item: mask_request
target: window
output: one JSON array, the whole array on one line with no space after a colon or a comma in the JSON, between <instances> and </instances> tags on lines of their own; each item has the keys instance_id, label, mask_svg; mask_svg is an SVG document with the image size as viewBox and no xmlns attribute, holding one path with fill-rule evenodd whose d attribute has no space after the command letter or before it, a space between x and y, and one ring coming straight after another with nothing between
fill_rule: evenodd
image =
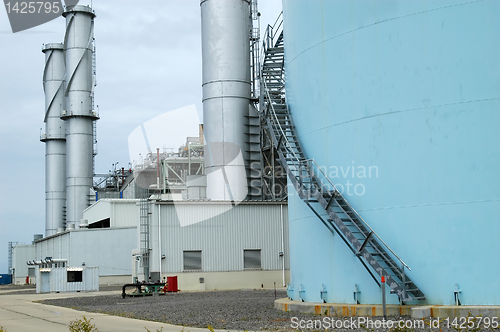
<instances>
[{"instance_id":1,"label":"window","mask_svg":"<svg viewBox=\"0 0 500 332\"><path fill-rule=\"evenodd\" d=\"M259 249L247 249L249 250L244 250L244 269L261 269L261 250Z\"/></svg>"},{"instance_id":2,"label":"window","mask_svg":"<svg viewBox=\"0 0 500 332\"><path fill-rule=\"evenodd\" d=\"M202 270L201 255L202 251L184 251L183 253L184 265L184 269L185 271L196 270Z\"/></svg>"},{"instance_id":3,"label":"window","mask_svg":"<svg viewBox=\"0 0 500 332\"><path fill-rule=\"evenodd\" d=\"M33 267L29 267L28 270L28 276L31 277L35 277L35 268Z\"/></svg>"},{"instance_id":4,"label":"window","mask_svg":"<svg viewBox=\"0 0 500 332\"><path fill-rule=\"evenodd\" d=\"M82 282L83 278L82 277L83 271L67 271L67 282Z\"/></svg>"}]
</instances>

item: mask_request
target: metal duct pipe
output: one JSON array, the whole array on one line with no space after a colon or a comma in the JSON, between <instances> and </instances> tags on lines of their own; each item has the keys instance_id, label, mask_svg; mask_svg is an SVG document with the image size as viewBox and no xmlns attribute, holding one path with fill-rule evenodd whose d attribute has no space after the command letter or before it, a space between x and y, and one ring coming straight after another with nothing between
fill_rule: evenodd
<instances>
[{"instance_id":1,"label":"metal duct pipe","mask_svg":"<svg viewBox=\"0 0 500 332\"><path fill-rule=\"evenodd\" d=\"M65 65L63 44L59 43L52 43L50 44L45 44L42 51L45 55L45 66L43 76L43 81L45 97L45 114L44 118L45 126L45 134L39 139L46 144L46 153L45 157L46 167L46 186L45 190L46 202L45 236L49 236L57 233L57 229L63 227L65 221L63 212L66 201L66 126L65 121L60 118L62 110L64 109L64 87Z\"/></svg>"},{"instance_id":2,"label":"metal duct pipe","mask_svg":"<svg viewBox=\"0 0 500 332\"><path fill-rule=\"evenodd\" d=\"M245 165L247 154L247 140L248 112L250 100L251 77L250 72L250 30L251 26L250 7L250 0L201 0L203 84L203 111L205 140L204 144L205 152L205 169L207 176L207 198L214 200L229 200L234 201L243 200L247 194L247 183Z\"/></svg>"},{"instance_id":3,"label":"metal duct pipe","mask_svg":"<svg viewBox=\"0 0 500 332\"><path fill-rule=\"evenodd\" d=\"M66 259L58 259L50 258L45 260L47 261L45 262L50 263L61 263L69 261Z\"/></svg>"},{"instance_id":4,"label":"metal duct pipe","mask_svg":"<svg viewBox=\"0 0 500 332\"><path fill-rule=\"evenodd\" d=\"M64 12L67 25L64 44L66 67L66 81L65 92L67 109L63 111L62 118L67 121L67 134L66 138L67 156L66 180L67 192L67 227L71 224L77 225L79 220L83 218L83 210L89 206L89 191L93 184L93 121L97 120L98 116L93 110L93 91L94 87L93 64L93 34L95 14L90 7L78 5Z\"/></svg>"}]
</instances>

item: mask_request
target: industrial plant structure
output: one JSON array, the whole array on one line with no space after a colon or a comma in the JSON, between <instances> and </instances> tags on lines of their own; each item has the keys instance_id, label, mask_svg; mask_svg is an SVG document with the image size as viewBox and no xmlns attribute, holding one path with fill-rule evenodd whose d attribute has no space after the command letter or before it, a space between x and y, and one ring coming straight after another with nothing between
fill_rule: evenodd
<instances>
[{"instance_id":1,"label":"industrial plant structure","mask_svg":"<svg viewBox=\"0 0 500 332\"><path fill-rule=\"evenodd\" d=\"M191 168L191 157L150 151L139 169L115 172L110 176L117 198L98 198L89 206L89 163L76 174L67 169L65 189L59 177L47 182L47 207L51 209L45 238L35 242L37 261L49 265L52 259L67 259L68 264L98 266L102 280L162 280L166 275L179 274L181 288L198 290L266 286L273 282L286 283L289 298L298 301L359 304L381 303L381 279L386 279L388 303L498 305L498 268L487 261L485 254L500 249L495 237L500 229L495 220L499 207L497 165L500 157L494 144L500 139L494 125L500 121L497 110L500 88L496 63L499 56L497 20L500 4L494 1L375 2L335 1L310 2L283 0L283 19L268 27L260 44L256 0L201 0L202 31L204 132L194 143L198 167ZM67 60L64 84L61 64L52 63L71 43L46 45L47 67L44 77L47 97L47 174L50 179L50 165L77 161L80 152L93 157L91 127L97 116L92 109L91 38L93 11L78 6L67 12L68 30L80 15L86 30L78 39L84 75L88 79L78 88L67 80L78 70ZM68 208L67 223L81 225L53 234L61 225L64 191ZM80 253L75 245L90 240L96 252ZM57 87L65 84L66 102L57 93ZM57 116L56 107L67 108L62 122ZM69 125L65 137L56 132ZM110 250L120 243L120 253Z\"/></svg>"},{"instance_id":2,"label":"industrial plant structure","mask_svg":"<svg viewBox=\"0 0 500 332\"><path fill-rule=\"evenodd\" d=\"M201 290L270 287L276 284L283 286L288 282L288 220L285 196L270 200L262 200L260 120L256 107L258 100L255 81L258 77L259 37L257 4L246 0L234 2L215 0L205 0L200 3L202 13L204 118L199 137L187 137L186 142L177 152L155 149L146 137L147 151L143 151L140 162L120 168L115 163L110 173L96 173L92 166L97 151L95 144L97 114L94 110L93 92L95 81L93 22L95 14L89 6L76 6L65 9L66 31L64 44L45 44L43 50L46 55L44 82L46 97L46 132L41 138L46 144L46 190L47 212L45 237L34 241L32 257L27 254L28 269L36 269L37 292L75 290L95 290L95 275L104 284L162 280L168 275L177 274L181 289ZM19 245L14 247L13 252L22 252ZM82 277L73 278L76 270ZM147 136L141 124L140 132ZM21 274L16 282L23 282Z\"/></svg>"}]
</instances>

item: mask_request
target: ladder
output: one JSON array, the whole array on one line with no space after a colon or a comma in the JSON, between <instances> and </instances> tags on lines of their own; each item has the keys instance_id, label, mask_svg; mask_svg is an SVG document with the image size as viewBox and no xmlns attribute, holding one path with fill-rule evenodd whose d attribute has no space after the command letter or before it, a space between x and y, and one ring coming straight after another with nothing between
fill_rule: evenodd
<instances>
[{"instance_id":1,"label":"ladder","mask_svg":"<svg viewBox=\"0 0 500 332\"><path fill-rule=\"evenodd\" d=\"M19 243L17 242L8 242L8 273L9 275L13 275L13 248ZM13 281L12 279L12 283L15 283L14 279Z\"/></svg>"},{"instance_id":2,"label":"ladder","mask_svg":"<svg viewBox=\"0 0 500 332\"><path fill-rule=\"evenodd\" d=\"M91 48L92 46L92 78L93 84L92 82L91 97L92 108L91 110L95 116L99 116L95 111L94 89L97 84L96 77L96 54L95 39L96 38L92 37ZM95 167L95 157L98 153L97 136L97 122L95 119L93 122L93 138L92 136L93 144L93 174L97 173L96 172ZM92 25L95 23L92 19Z\"/></svg>"},{"instance_id":3,"label":"ladder","mask_svg":"<svg viewBox=\"0 0 500 332\"><path fill-rule=\"evenodd\" d=\"M270 33L263 45L264 57L261 72L261 101L259 109L259 113L266 130L279 156L279 161L285 169L289 179L299 196L308 206L326 227L333 233L337 233L365 267L377 284L380 286L380 276L385 276L387 284L393 293L397 294L401 304L412 301L425 299L425 295L406 274L405 269L411 270L385 243L361 217L335 187L314 159L307 159L300 145L291 116L285 98L284 61L284 45L283 30L278 34Z\"/></svg>"},{"instance_id":4,"label":"ladder","mask_svg":"<svg viewBox=\"0 0 500 332\"><path fill-rule=\"evenodd\" d=\"M142 257L141 262L141 266L143 269L145 281L149 283L149 278L150 270L149 272L150 242L150 209L149 192L147 188L138 188L140 202L139 200L140 220L140 248Z\"/></svg>"},{"instance_id":5,"label":"ladder","mask_svg":"<svg viewBox=\"0 0 500 332\"><path fill-rule=\"evenodd\" d=\"M262 171L261 167L262 163L262 159L260 145L260 118L255 108L250 106L247 116L246 133L247 141L245 161L248 185L248 191L247 200L262 200ZM252 0L250 5L251 15L251 26L249 31L250 51L251 89L251 100L253 103L257 102L260 94L259 90L260 86L260 62L259 64L260 56L259 46L260 44L260 14L258 11L258 0Z\"/></svg>"}]
</instances>

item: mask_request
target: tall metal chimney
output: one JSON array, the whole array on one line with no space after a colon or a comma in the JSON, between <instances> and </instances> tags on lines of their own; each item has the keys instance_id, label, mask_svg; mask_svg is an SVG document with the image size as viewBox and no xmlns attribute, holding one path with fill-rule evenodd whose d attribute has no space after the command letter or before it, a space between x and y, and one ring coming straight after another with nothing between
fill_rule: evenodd
<instances>
[{"instance_id":1,"label":"tall metal chimney","mask_svg":"<svg viewBox=\"0 0 500 332\"><path fill-rule=\"evenodd\" d=\"M66 122L60 119L61 113L64 108L64 86L65 66L63 44L59 43L53 43L49 44L45 44L42 51L45 55L45 66L43 76L43 81L45 96L45 134L41 136L41 141L45 143L46 149L46 187L45 191L46 199L46 220L45 235L49 236L56 233L58 229L64 227L64 207L66 203Z\"/></svg>"},{"instance_id":2,"label":"tall metal chimney","mask_svg":"<svg viewBox=\"0 0 500 332\"><path fill-rule=\"evenodd\" d=\"M83 217L83 210L89 206L89 199L90 189L93 184L93 122L99 118L93 108L94 77L93 72L93 35L95 14L90 7L78 5L62 13L66 20L66 31L64 45L66 68L66 82L65 86L66 108L61 117L67 122L67 134L66 138L67 154L67 179L66 183L67 189L67 227L71 224L77 225Z\"/></svg>"},{"instance_id":3,"label":"tall metal chimney","mask_svg":"<svg viewBox=\"0 0 500 332\"><path fill-rule=\"evenodd\" d=\"M248 130L248 118L251 89L250 58L250 30L251 26L250 7L251 0L201 0L203 85L203 109L205 144L205 169L207 176L207 198L214 200L229 200L234 201L243 200L247 194L247 180L244 160L247 160L248 146L246 134Z\"/></svg>"}]
</instances>

